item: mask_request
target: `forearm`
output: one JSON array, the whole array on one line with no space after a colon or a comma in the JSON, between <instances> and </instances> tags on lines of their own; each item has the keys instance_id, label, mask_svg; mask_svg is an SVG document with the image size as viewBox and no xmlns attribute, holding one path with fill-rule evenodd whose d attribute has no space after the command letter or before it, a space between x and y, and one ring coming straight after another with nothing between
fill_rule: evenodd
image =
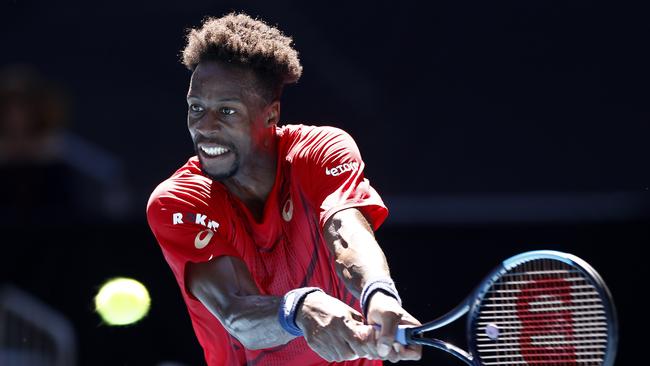
<instances>
[{"instance_id":1,"label":"forearm","mask_svg":"<svg viewBox=\"0 0 650 366\"><path fill-rule=\"evenodd\" d=\"M247 349L257 349L273 347L287 343L294 337L283 329L278 320L278 313L283 297L261 295L250 275L243 261L236 258L224 256L209 262L197 264L189 264L187 270L188 288L191 292L221 323L228 332L242 343Z\"/></svg>"},{"instance_id":2,"label":"forearm","mask_svg":"<svg viewBox=\"0 0 650 366\"><path fill-rule=\"evenodd\" d=\"M220 321L226 330L237 339L248 349L261 349L273 347L284 344L295 338L282 328L278 321L278 311L283 297L255 295L233 297L227 306L220 306L216 299L212 299L208 296L203 296L202 302Z\"/></svg>"},{"instance_id":3,"label":"forearm","mask_svg":"<svg viewBox=\"0 0 650 366\"><path fill-rule=\"evenodd\" d=\"M372 229L363 215L356 209L348 209L339 212L332 216L325 225L325 238L332 253L337 271L349 290L360 300L365 323L377 326L381 329L375 348L371 347L370 352L377 352L378 357L395 362L402 360L418 360L421 355L421 348L417 346L401 347L397 350L393 347L398 324L418 325L420 323L401 307L401 301L390 275L386 259L374 236Z\"/></svg>"},{"instance_id":4,"label":"forearm","mask_svg":"<svg viewBox=\"0 0 650 366\"><path fill-rule=\"evenodd\" d=\"M363 215L356 209L348 209L336 213L326 224L324 235L334 259L336 269L339 276L345 283L346 287L358 298L367 281L374 278L390 278L390 273L386 259L374 236L372 229Z\"/></svg>"}]
</instances>

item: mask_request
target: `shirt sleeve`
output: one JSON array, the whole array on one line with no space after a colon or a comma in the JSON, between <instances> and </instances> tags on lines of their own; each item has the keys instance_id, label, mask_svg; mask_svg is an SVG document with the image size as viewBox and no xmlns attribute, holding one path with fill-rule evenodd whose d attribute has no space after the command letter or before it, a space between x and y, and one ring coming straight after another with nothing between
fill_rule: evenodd
<instances>
[{"instance_id":1,"label":"shirt sleeve","mask_svg":"<svg viewBox=\"0 0 650 366\"><path fill-rule=\"evenodd\" d=\"M365 166L358 148L351 136L344 131L333 127L318 127L309 132L305 138L302 152L299 159L297 173L303 183L303 189L311 203L319 210L319 220L321 228L334 213L347 208L356 207L363 213L375 230L381 225L388 215L388 211L381 198L364 176L364 170Z\"/></svg>"},{"instance_id":2,"label":"shirt sleeve","mask_svg":"<svg viewBox=\"0 0 650 366\"><path fill-rule=\"evenodd\" d=\"M240 257L228 239L228 224L224 215L218 216L208 205L204 199L206 193L202 192L206 188L198 184L183 184L182 186L168 181L161 184L152 194L147 205L147 218L149 225L161 248L165 257L180 285L190 297L194 298L185 287L185 267L188 262L201 263L223 255Z\"/></svg>"}]
</instances>

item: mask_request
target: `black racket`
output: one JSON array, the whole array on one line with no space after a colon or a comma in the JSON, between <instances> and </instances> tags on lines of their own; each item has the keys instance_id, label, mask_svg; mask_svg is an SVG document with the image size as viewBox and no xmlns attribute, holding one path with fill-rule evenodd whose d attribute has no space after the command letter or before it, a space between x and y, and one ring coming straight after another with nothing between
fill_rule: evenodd
<instances>
[{"instance_id":1,"label":"black racket","mask_svg":"<svg viewBox=\"0 0 650 366\"><path fill-rule=\"evenodd\" d=\"M404 345L417 344L441 349L454 355L469 365L533 365L537 366L566 365L613 365L617 346L617 321L614 307L610 293L600 276L590 265L576 256L554 251L533 251L518 255L506 260L491 273L464 302L442 317L417 327L400 326L395 339ZM422 333L442 327L458 319L468 312L467 331L468 351L434 338L427 338Z\"/></svg>"}]
</instances>

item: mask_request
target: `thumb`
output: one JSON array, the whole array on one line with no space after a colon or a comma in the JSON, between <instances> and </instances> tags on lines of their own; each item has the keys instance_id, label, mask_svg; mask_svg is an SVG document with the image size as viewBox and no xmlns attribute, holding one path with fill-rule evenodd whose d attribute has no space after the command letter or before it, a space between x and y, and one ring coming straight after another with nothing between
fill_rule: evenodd
<instances>
[{"instance_id":1,"label":"thumb","mask_svg":"<svg viewBox=\"0 0 650 366\"><path fill-rule=\"evenodd\" d=\"M380 356L383 357L387 356L389 354L393 344L395 340L395 336L399 322L401 317L396 314L388 314L384 313L382 319L380 333L377 343L377 351Z\"/></svg>"}]
</instances>

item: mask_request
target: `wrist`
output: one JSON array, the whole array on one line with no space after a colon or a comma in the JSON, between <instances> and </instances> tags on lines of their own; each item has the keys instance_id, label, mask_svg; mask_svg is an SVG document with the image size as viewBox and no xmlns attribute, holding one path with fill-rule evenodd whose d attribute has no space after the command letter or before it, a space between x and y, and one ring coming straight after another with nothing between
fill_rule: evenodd
<instances>
[{"instance_id":1,"label":"wrist","mask_svg":"<svg viewBox=\"0 0 650 366\"><path fill-rule=\"evenodd\" d=\"M308 319L311 307L313 307L313 302L312 297L321 294L326 294L322 291L314 291L306 294L298 304L295 311L295 323L298 328L304 333L305 327L305 323Z\"/></svg>"},{"instance_id":2,"label":"wrist","mask_svg":"<svg viewBox=\"0 0 650 366\"><path fill-rule=\"evenodd\" d=\"M305 298L310 294L314 292L322 292L321 288L313 287L304 287L289 291L283 296L278 313L278 320L283 329L294 336L302 336L303 334L302 328L298 326L298 322L297 316Z\"/></svg>"},{"instance_id":3,"label":"wrist","mask_svg":"<svg viewBox=\"0 0 650 366\"><path fill-rule=\"evenodd\" d=\"M375 294L380 293L396 300L401 307L402 302L394 283L391 278L384 277L376 278L367 281L362 290L360 297L361 308L364 318L367 318L369 305Z\"/></svg>"}]
</instances>

